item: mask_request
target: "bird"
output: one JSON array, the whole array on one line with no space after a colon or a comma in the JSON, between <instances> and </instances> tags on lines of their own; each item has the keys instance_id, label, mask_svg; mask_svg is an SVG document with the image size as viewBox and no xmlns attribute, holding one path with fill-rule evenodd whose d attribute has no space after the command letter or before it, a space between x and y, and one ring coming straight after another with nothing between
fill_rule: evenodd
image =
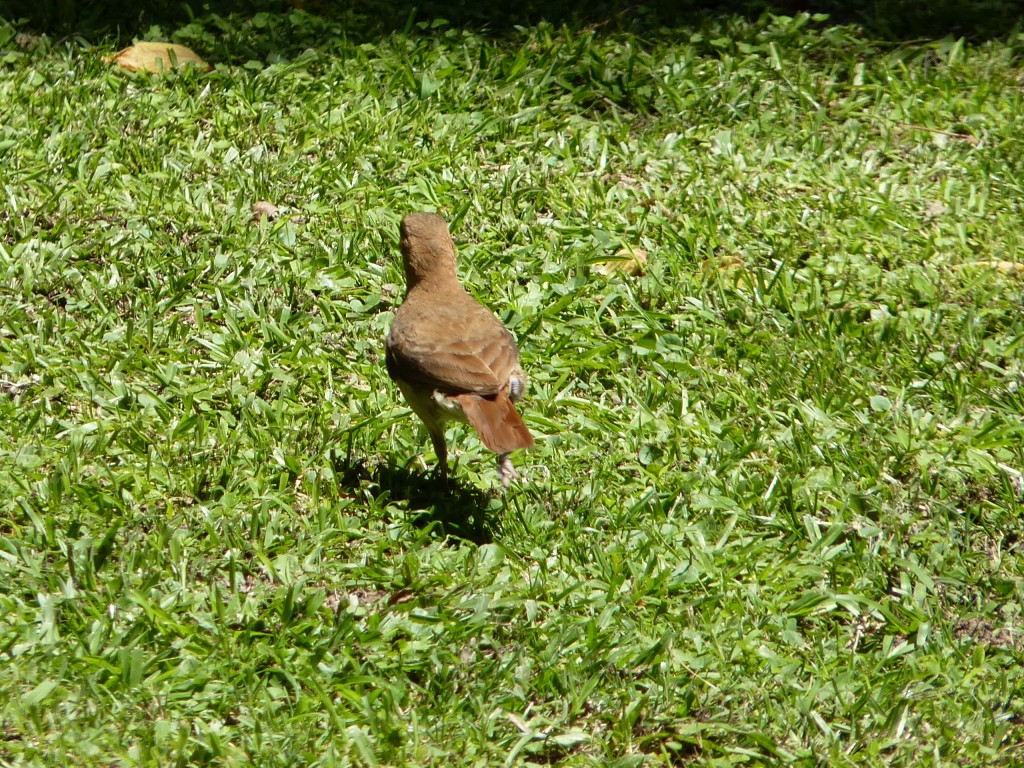
<instances>
[{"instance_id":1,"label":"bird","mask_svg":"<svg viewBox=\"0 0 1024 768\"><path fill-rule=\"evenodd\" d=\"M386 340L385 357L387 372L402 393L412 410L425 424L438 459L437 472L447 487L447 447L444 430L449 420L471 424L486 447L497 453L498 475L505 488L518 476L510 458L511 451L532 447L536 442L515 407L527 386L516 341L504 324L461 285L456 272L456 249L445 218L434 213L416 211L403 217L400 227L400 246L406 280L406 294L394 317Z\"/></svg>"}]
</instances>

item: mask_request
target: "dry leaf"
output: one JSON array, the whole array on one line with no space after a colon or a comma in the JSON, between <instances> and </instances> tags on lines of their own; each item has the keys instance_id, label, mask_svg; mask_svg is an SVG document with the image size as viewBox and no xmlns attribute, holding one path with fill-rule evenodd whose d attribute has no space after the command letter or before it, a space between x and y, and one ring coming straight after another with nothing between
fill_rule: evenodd
<instances>
[{"instance_id":1,"label":"dry leaf","mask_svg":"<svg viewBox=\"0 0 1024 768\"><path fill-rule=\"evenodd\" d=\"M389 596L387 603L388 606L393 606L397 604L405 602L412 599L415 595L414 591L410 589L400 589Z\"/></svg>"},{"instance_id":2,"label":"dry leaf","mask_svg":"<svg viewBox=\"0 0 1024 768\"><path fill-rule=\"evenodd\" d=\"M257 222L266 217L270 219L275 218L279 211L278 207L267 201L257 201L252 206L252 219Z\"/></svg>"},{"instance_id":3,"label":"dry leaf","mask_svg":"<svg viewBox=\"0 0 1024 768\"><path fill-rule=\"evenodd\" d=\"M15 35L14 42L19 48L26 49L32 49L36 47L42 39L41 36L31 34L22 32Z\"/></svg>"},{"instance_id":4,"label":"dry leaf","mask_svg":"<svg viewBox=\"0 0 1024 768\"><path fill-rule=\"evenodd\" d=\"M711 276L717 272L721 273L725 273L735 269L742 269L745 265L743 260L739 255L733 254L725 254L720 256L717 255L713 258L705 259L702 265L702 271L705 276Z\"/></svg>"},{"instance_id":5,"label":"dry leaf","mask_svg":"<svg viewBox=\"0 0 1024 768\"><path fill-rule=\"evenodd\" d=\"M622 247L615 255L613 259L596 264L595 269L599 274L610 275L617 271L627 274L642 274L647 263L647 251L638 248Z\"/></svg>"},{"instance_id":6,"label":"dry leaf","mask_svg":"<svg viewBox=\"0 0 1024 768\"><path fill-rule=\"evenodd\" d=\"M212 68L189 48L172 43L143 41L120 51L112 57L104 57L103 62L116 64L123 69L131 71L168 72L176 68L182 69L188 66L194 66L204 71L208 71Z\"/></svg>"},{"instance_id":7,"label":"dry leaf","mask_svg":"<svg viewBox=\"0 0 1024 768\"><path fill-rule=\"evenodd\" d=\"M964 268L973 267L994 269L1005 274L1024 275L1024 263L1004 260L979 260L981 261L968 262L958 265L957 268Z\"/></svg>"},{"instance_id":8,"label":"dry leaf","mask_svg":"<svg viewBox=\"0 0 1024 768\"><path fill-rule=\"evenodd\" d=\"M925 210L925 219L928 220L940 218L948 212L948 208L942 201L932 200L926 203Z\"/></svg>"}]
</instances>

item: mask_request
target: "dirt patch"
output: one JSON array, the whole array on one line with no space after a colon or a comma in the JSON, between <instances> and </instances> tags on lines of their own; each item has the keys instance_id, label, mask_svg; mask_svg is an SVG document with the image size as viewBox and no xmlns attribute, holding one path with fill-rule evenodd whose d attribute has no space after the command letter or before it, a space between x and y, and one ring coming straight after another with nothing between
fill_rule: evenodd
<instances>
[{"instance_id":1,"label":"dirt patch","mask_svg":"<svg viewBox=\"0 0 1024 768\"><path fill-rule=\"evenodd\" d=\"M959 619L954 628L954 636L959 640L972 640L996 648L1020 651L1024 650L1024 630L1017 628L1012 629L995 627L989 622L983 619Z\"/></svg>"}]
</instances>

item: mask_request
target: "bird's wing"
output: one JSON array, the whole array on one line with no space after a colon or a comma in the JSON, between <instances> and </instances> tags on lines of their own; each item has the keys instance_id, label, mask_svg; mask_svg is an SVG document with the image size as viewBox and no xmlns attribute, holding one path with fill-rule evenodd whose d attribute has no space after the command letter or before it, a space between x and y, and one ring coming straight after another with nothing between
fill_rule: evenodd
<instances>
[{"instance_id":1,"label":"bird's wing","mask_svg":"<svg viewBox=\"0 0 1024 768\"><path fill-rule=\"evenodd\" d=\"M406 313L400 308L387 341L386 362L390 376L395 379L453 394L470 393L484 395L496 394L507 383L511 374L518 366L518 350L511 334L492 313L466 294L469 301L461 300L433 306L428 310Z\"/></svg>"}]
</instances>

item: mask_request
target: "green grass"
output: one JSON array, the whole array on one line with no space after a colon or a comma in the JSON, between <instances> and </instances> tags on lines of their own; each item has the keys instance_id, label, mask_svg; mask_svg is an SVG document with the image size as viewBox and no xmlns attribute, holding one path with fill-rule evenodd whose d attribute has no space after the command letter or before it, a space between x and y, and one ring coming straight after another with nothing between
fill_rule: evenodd
<instances>
[{"instance_id":1,"label":"green grass","mask_svg":"<svg viewBox=\"0 0 1024 768\"><path fill-rule=\"evenodd\" d=\"M162 78L121 74L101 62L117 41L34 37L15 24L0 27L0 765L121 765L1008 765L1024 761L1024 416L1024 276L990 263L1024 261L1024 33L987 41L872 42L861 29L816 18L705 16L682 28L533 26L498 34L440 23L382 35L358 34L358 21L294 12L197 17L186 26L147 33L194 46L216 70ZM434 456L383 368L383 339L403 290L396 225L406 211L444 211L460 246L460 275L518 336L531 385L522 410L539 446L517 460L525 482L500 497L493 459L471 434L453 427L455 488L446 496L428 479ZM625 246L648 251L644 274L603 276L594 269ZM281 206L279 217L253 224L249 209L259 199Z\"/></svg>"}]
</instances>

